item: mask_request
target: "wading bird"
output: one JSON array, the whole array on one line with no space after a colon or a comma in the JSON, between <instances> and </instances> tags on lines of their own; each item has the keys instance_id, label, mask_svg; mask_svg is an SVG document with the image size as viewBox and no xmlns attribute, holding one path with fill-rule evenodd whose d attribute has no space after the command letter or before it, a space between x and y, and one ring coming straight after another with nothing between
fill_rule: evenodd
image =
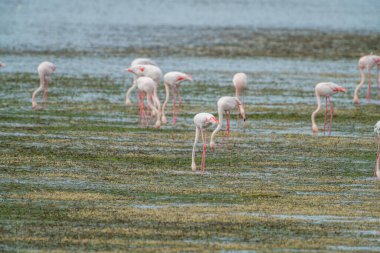
<instances>
[{"instance_id":1,"label":"wading bird","mask_svg":"<svg viewBox=\"0 0 380 253\"><path fill-rule=\"evenodd\" d=\"M375 66L377 66L377 73L376 80L378 90L379 88L379 78L380 60L380 56L374 55L370 55L364 56L359 59L358 65L361 76L361 80L359 84L356 88L354 92L354 100L353 100L355 104L359 104L358 94L359 90L364 83L365 79L365 72L363 71L367 70L368 72L368 88L366 98L367 102L371 101L370 100L371 90L371 69Z\"/></svg>"},{"instance_id":2,"label":"wading bird","mask_svg":"<svg viewBox=\"0 0 380 253\"><path fill-rule=\"evenodd\" d=\"M195 139L193 147L192 156L192 171L196 171L195 155L197 142L198 142L199 136L201 134L203 144L203 148L201 162L201 167L202 175L203 173L204 175L206 166L205 167L206 150L207 144L206 133L205 129L212 125L213 124L218 124L218 121L212 114L208 113L199 113L195 115L194 119L194 123L196 127L196 132Z\"/></svg>"},{"instance_id":3,"label":"wading bird","mask_svg":"<svg viewBox=\"0 0 380 253\"><path fill-rule=\"evenodd\" d=\"M240 99L243 104L244 104L244 98L239 97L243 94L241 94L247 89L247 77L245 73L236 73L233 77L233 83L235 87L236 94L235 96Z\"/></svg>"},{"instance_id":4,"label":"wading bird","mask_svg":"<svg viewBox=\"0 0 380 253\"><path fill-rule=\"evenodd\" d=\"M51 78L51 74L56 70L56 66L52 63L47 61L43 61L45 62L40 63L38 67L38 72L40 80L40 86L33 92L32 99L32 108L35 109L41 109L37 105L36 99L36 95L43 89L44 89L43 100L44 104L44 108L46 108L48 89L48 83L50 82Z\"/></svg>"},{"instance_id":5,"label":"wading bird","mask_svg":"<svg viewBox=\"0 0 380 253\"><path fill-rule=\"evenodd\" d=\"M377 147L376 161L374 171L374 176L376 176L379 180L380 178L379 162L380 158L380 121L378 121L375 126L374 128L374 132L377 134L378 148Z\"/></svg>"},{"instance_id":6,"label":"wading bird","mask_svg":"<svg viewBox=\"0 0 380 253\"><path fill-rule=\"evenodd\" d=\"M144 65L152 65L158 67L158 65L152 60L148 58L136 58L131 62L131 66ZM126 94L126 105L132 105L132 103L130 99L130 95L133 90L137 87L136 84L137 75L133 74L133 81L132 85L128 90Z\"/></svg>"},{"instance_id":7,"label":"wading bird","mask_svg":"<svg viewBox=\"0 0 380 253\"><path fill-rule=\"evenodd\" d=\"M138 78L139 77L145 76L146 77L150 77L155 83L154 95L158 98L158 90L157 92L159 82L162 76L162 72L161 69L156 66L152 65L135 65L128 68L127 71L133 74ZM161 111L161 108L158 108L156 103L154 99L153 102L156 108ZM129 96L128 92L127 94L127 98Z\"/></svg>"},{"instance_id":8,"label":"wading bird","mask_svg":"<svg viewBox=\"0 0 380 253\"><path fill-rule=\"evenodd\" d=\"M0 67L5 67L6 65L4 63L0 62Z\"/></svg>"},{"instance_id":9,"label":"wading bird","mask_svg":"<svg viewBox=\"0 0 380 253\"><path fill-rule=\"evenodd\" d=\"M155 125L156 128L159 128L161 125L161 116L160 103L157 96L154 93L154 92L156 85L154 81L154 80L149 77L140 77L136 80L136 84L138 88L139 92L139 98L140 118L140 122L142 126L148 126L148 118L146 114L144 109L145 107L144 101L145 95L147 98L147 104L150 109L154 112L157 117ZM153 101L158 105L157 107L152 104L152 100Z\"/></svg>"},{"instance_id":10,"label":"wading bird","mask_svg":"<svg viewBox=\"0 0 380 253\"><path fill-rule=\"evenodd\" d=\"M166 93L166 98L163 104L162 109L162 120L163 124L167 123L166 115L165 114L166 110L166 106L170 97L169 92L171 86L172 92L173 101L172 108L172 115L173 113L172 124L175 125L176 123L177 117L179 113L181 104L182 104L182 99L179 92L180 84L184 81L189 80L187 81L192 81L192 77L190 75L180 72L169 72L164 75L164 81ZM178 106L177 103L177 97L178 99Z\"/></svg>"},{"instance_id":11,"label":"wading bird","mask_svg":"<svg viewBox=\"0 0 380 253\"><path fill-rule=\"evenodd\" d=\"M229 140L230 126L230 111L233 109L237 108L243 119L243 125L246 119L245 114L244 107L240 101L237 97L224 96L219 99L217 103L218 109L218 125L211 135L210 146L213 151L215 148L215 144L214 140L215 136L220 129L221 129L223 122L223 114L226 113L226 118L227 124L226 128L227 144Z\"/></svg>"},{"instance_id":12,"label":"wading bird","mask_svg":"<svg viewBox=\"0 0 380 253\"><path fill-rule=\"evenodd\" d=\"M325 96L326 98L326 109L324 119L324 133L326 128L326 123L328 108L328 102L330 105L330 116L329 131L329 135L331 134L331 130L333 114L334 110L333 106L330 100L330 96L338 92L344 92L348 91L344 88L334 83L330 82L321 82L323 83L318 83L315 87L315 93L317 101L317 106L316 110L312 113L311 117L312 125L312 129L313 133L317 133L318 132L318 128L315 122L315 117L318 112L321 108L321 96Z\"/></svg>"}]
</instances>

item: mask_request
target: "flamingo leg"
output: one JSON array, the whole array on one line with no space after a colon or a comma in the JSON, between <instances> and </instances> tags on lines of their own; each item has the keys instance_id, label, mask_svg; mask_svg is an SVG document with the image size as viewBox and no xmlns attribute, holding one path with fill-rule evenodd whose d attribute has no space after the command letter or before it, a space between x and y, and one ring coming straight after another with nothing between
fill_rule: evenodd
<instances>
[{"instance_id":1,"label":"flamingo leg","mask_svg":"<svg viewBox=\"0 0 380 253\"><path fill-rule=\"evenodd\" d=\"M206 156L207 142L206 138L206 134L201 127L201 133L203 144L202 158L201 163L201 167L202 175L206 174L205 173L206 165L206 160L205 162Z\"/></svg>"},{"instance_id":2,"label":"flamingo leg","mask_svg":"<svg viewBox=\"0 0 380 253\"><path fill-rule=\"evenodd\" d=\"M43 99L44 107L46 110L47 103L48 87L48 83L46 79L44 79L44 90Z\"/></svg>"},{"instance_id":3,"label":"flamingo leg","mask_svg":"<svg viewBox=\"0 0 380 253\"><path fill-rule=\"evenodd\" d=\"M331 136L331 132L332 124L334 109L333 105L330 100L330 97L328 97L328 99L330 106L330 115L329 130L329 136Z\"/></svg>"},{"instance_id":4,"label":"flamingo leg","mask_svg":"<svg viewBox=\"0 0 380 253\"><path fill-rule=\"evenodd\" d=\"M178 99L178 106L176 107L174 107L173 118L173 125L175 125L177 120L177 119L180 109L182 102L182 98L181 98L178 85L175 88L176 95Z\"/></svg>"},{"instance_id":5,"label":"flamingo leg","mask_svg":"<svg viewBox=\"0 0 380 253\"><path fill-rule=\"evenodd\" d=\"M368 87L366 99L367 99L367 103L370 102L371 90L371 71L369 67L368 70Z\"/></svg>"},{"instance_id":6,"label":"flamingo leg","mask_svg":"<svg viewBox=\"0 0 380 253\"><path fill-rule=\"evenodd\" d=\"M172 94L173 98L172 109L172 123L174 126L176 121L175 116L176 100L175 84L173 84L172 87Z\"/></svg>"},{"instance_id":7,"label":"flamingo leg","mask_svg":"<svg viewBox=\"0 0 380 253\"><path fill-rule=\"evenodd\" d=\"M324 129L323 127L324 134L325 136L326 125L327 117L328 107L328 103L327 105L328 101L328 96L326 96L326 104L325 102L326 106L324 118Z\"/></svg>"},{"instance_id":8,"label":"flamingo leg","mask_svg":"<svg viewBox=\"0 0 380 253\"><path fill-rule=\"evenodd\" d=\"M380 153L380 136L378 136L378 146L377 150L376 159L374 170L374 176L378 176L376 175L376 171L377 171L379 167Z\"/></svg>"},{"instance_id":9,"label":"flamingo leg","mask_svg":"<svg viewBox=\"0 0 380 253\"><path fill-rule=\"evenodd\" d=\"M230 113L228 110L226 118L227 123L226 127L227 141L227 146L229 145L230 131Z\"/></svg>"},{"instance_id":10,"label":"flamingo leg","mask_svg":"<svg viewBox=\"0 0 380 253\"><path fill-rule=\"evenodd\" d=\"M144 122L146 127L148 126L147 117L145 113L145 108L144 101L145 95L143 91L139 91L138 93L139 97L139 103L140 117L140 121L141 127L144 127Z\"/></svg>"}]
</instances>

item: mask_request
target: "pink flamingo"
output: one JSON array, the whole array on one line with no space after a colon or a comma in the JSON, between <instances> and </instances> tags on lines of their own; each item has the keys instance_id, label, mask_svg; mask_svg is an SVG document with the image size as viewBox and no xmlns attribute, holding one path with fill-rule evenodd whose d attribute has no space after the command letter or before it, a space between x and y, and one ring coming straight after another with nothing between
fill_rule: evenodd
<instances>
[{"instance_id":1,"label":"pink flamingo","mask_svg":"<svg viewBox=\"0 0 380 253\"><path fill-rule=\"evenodd\" d=\"M154 81L154 80L149 77L140 77L136 80L136 84L138 88L139 92L139 101L140 115L140 119L141 125L144 125L144 119L145 121L146 126L148 126L148 122L147 117L144 110L145 107L144 102L145 95L147 95L147 103L150 109L157 115L157 119L155 125L156 128L159 128L161 124L161 115L160 106L157 108L153 105L150 98L158 105L160 105L158 98L154 93L154 92L156 85Z\"/></svg>"},{"instance_id":2,"label":"pink flamingo","mask_svg":"<svg viewBox=\"0 0 380 253\"><path fill-rule=\"evenodd\" d=\"M243 119L244 123L246 119L245 114L244 107L240 101L237 97L224 96L219 99L217 103L218 109L218 121L219 121L218 125L211 135L210 146L213 151L215 148L215 144L214 140L215 136L220 129L221 129L223 121L223 113L226 113L227 126L226 129L227 141L229 141L230 125L230 111L235 108L237 108Z\"/></svg>"},{"instance_id":3,"label":"pink flamingo","mask_svg":"<svg viewBox=\"0 0 380 253\"><path fill-rule=\"evenodd\" d=\"M378 140L378 145L376 157L376 161L374 171L374 176L376 176L379 180L380 178L379 162L380 158L380 121L378 121L375 126L374 129L374 131L377 135Z\"/></svg>"},{"instance_id":4,"label":"pink flamingo","mask_svg":"<svg viewBox=\"0 0 380 253\"><path fill-rule=\"evenodd\" d=\"M193 147L192 156L192 171L196 172L195 154L196 150L196 146L199 138L199 134L201 134L203 143L203 149L201 161L201 167L202 175L203 173L204 175L206 166L205 167L206 149L207 144L206 135L206 131L204 131L204 129L209 127L209 126L214 123L216 124L220 123L218 121L212 114L208 113L199 113L195 115L194 119L194 123L196 127L196 132L195 139Z\"/></svg>"},{"instance_id":5,"label":"pink flamingo","mask_svg":"<svg viewBox=\"0 0 380 253\"><path fill-rule=\"evenodd\" d=\"M329 135L331 134L331 130L333 114L334 110L333 106L330 100L330 96L338 92L344 92L348 91L344 88L334 83L330 82L321 82L323 83L318 83L315 87L315 91L317 102L317 106L316 110L312 113L311 117L312 125L312 129L313 133L317 133L318 132L318 128L315 122L315 117L318 112L321 108L321 101L320 97L325 95L326 99L326 109L324 119L324 132L325 132L328 107L328 102L330 105L330 116L329 131Z\"/></svg>"},{"instance_id":6,"label":"pink flamingo","mask_svg":"<svg viewBox=\"0 0 380 253\"><path fill-rule=\"evenodd\" d=\"M0 67L5 67L6 65L4 63L0 62Z\"/></svg>"},{"instance_id":7,"label":"pink flamingo","mask_svg":"<svg viewBox=\"0 0 380 253\"><path fill-rule=\"evenodd\" d=\"M247 88L247 75L244 73L236 73L233 77L233 83L235 87L236 94L235 96L240 99L240 96L243 90L243 93ZM243 104L243 100L245 99L241 99Z\"/></svg>"},{"instance_id":8,"label":"pink flamingo","mask_svg":"<svg viewBox=\"0 0 380 253\"><path fill-rule=\"evenodd\" d=\"M152 60L148 58L136 58L131 62L131 66L144 65L152 65L158 67L158 65ZM136 80L138 76L134 75L133 76L133 83L131 87L128 90L126 94L126 105L132 105L132 103L130 99L130 95L132 91L136 88Z\"/></svg>"},{"instance_id":9,"label":"pink flamingo","mask_svg":"<svg viewBox=\"0 0 380 253\"><path fill-rule=\"evenodd\" d=\"M48 89L48 84L51 79L51 74L56 70L56 66L52 63L47 61L43 61L45 62L40 63L38 67L38 72L40 80L40 86L33 92L32 99L32 108L35 109L40 109L40 107L37 107L36 96L44 87L43 101L44 103L44 108L46 108Z\"/></svg>"},{"instance_id":10,"label":"pink flamingo","mask_svg":"<svg viewBox=\"0 0 380 253\"><path fill-rule=\"evenodd\" d=\"M165 116L166 106L170 96L169 95L170 85L172 89L173 103L173 108L172 109L173 113L173 117L172 121L174 126L176 123L177 116L179 113L180 108L182 101L179 90L180 84L184 81L188 80L191 81L193 80L191 76L187 74L180 72L169 72L164 75L164 81L166 93L166 98L163 104L162 111L162 120L163 124L167 124L166 114ZM176 97L178 97L178 107L176 104Z\"/></svg>"},{"instance_id":11,"label":"pink flamingo","mask_svg":"<svg viewBox=\"0 0 380 253\"><path fill-rule=\"evenodd\" d=\"M371 88L371 69L375 66L377 66L377 77L376 81L378 90L379 88L379 78L380 60L380 56L375 55L371 54L371 55L364 56L360 58L358 64L359 70L361 74L361 80L359 84L356 88L354 92L354 102L355 104L359 104L358 93L359 90L364 83L365 79L365 74L364 70L367 69L368 73L368 88L366 98L367 102L371 101L370 100Z\"/></svg>"},{"instance_id":12,"label":"pink flamingo","mask_svg":"<svg viewBox=\"0 0 380 253\"><path fill-rule=\"evenodd\" d=\"M161 69L156 66L152 65L135 65L127 69L127 71L133 74L137 77L146 76L146 77L150 77L154 81L156 85L153 93L158 99L158 85L160 80L162 76L162 72ZM160 105L155 103L157 102L154 99L153 102L156 108L160 111L161 111ZM152 99L149 96L148 99ZM154 113L154 111L151 112Z\"/></svg>"}]
</instances>

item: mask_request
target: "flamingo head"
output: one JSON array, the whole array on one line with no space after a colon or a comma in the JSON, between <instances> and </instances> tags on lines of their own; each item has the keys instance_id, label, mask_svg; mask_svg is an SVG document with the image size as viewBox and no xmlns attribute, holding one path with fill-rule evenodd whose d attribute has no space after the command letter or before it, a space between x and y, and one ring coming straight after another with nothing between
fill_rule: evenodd
<instances>
[{"instance_id":1,"label":"flamingo head","mask_svg":"<svg viewBox=\"0 0 380 253\"><path fill-rule=\"evenodd\" d=\"M208 121L206 122L210 122L214 124L219 124L219 121L213 116L212 116L206 120Z\"/></svg>"},{"instance_id":2,"label":"flamingo head","mask_svg":"<svg viewBox=\"0 0 380 253\"><path fill-rule=\"evenodd\" d=\"M312 127L312 132L315 133L313 134L318 133L318 129L317 125L313 124Z\"/></svg>"},{"instance_id":3,"label":"flamingo head","mask_svg":"<svg viewBox=\"0 0 380 253\"><path fill-rule=\"evenodd\" d=\"M343 87L336 87L335 89L334 87L334 92L345 92L343 93L347 92L347 89Z\"/></svg>"},{"instance_id":4,"label":"flamingo head","mask_svg":"<svg viewBox=\"0 0 380 253\"><path fill-rule=\"evenodd\" d=\"M211 151L214 152L215 150L215 142L213 141L211 141L210 144Z\"/></svg>"},{"instance_id":5,"label":"flamingo head","mask_svg":"<svg viewBox=\"0 0 380 253\"><path fill-rule=\"evenodd\" d=\"M241 116L242 116L243 122L247 121L246 120L246 117L244 107L240 102L238 105L238 107L239 111Z\"/></svg>"},{"instance_id":6,"label":"flamingo head","mask_svg":"<svg viewBox=\"0 0 380 253\"><path fill-rule=\"evenodd\" d=\"M132 66L126 69L127 71L136 75L142 75L144 73L145 69L146 68L142 65L135 65L137 66Z\"/></svg>"}]
</instances>

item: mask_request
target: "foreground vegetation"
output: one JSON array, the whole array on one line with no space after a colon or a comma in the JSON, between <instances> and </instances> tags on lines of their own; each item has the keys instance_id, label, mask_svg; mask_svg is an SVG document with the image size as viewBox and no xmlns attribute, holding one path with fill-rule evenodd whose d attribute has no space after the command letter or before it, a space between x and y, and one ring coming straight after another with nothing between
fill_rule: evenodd
<instances>
[{"instance_id":1,"label":"foreground vegetation","mask_svg":"<svg viewBox=\"0 0 380 253\"><path fill-rule=\"evenodd\" d=\"M170 252L258 250L278 250L284 252L294 252L298 250L331 251L379 251L380 213L378 202L380 183L372 176L377 142L371 128L380 117L379 105L371 104L354 107L351 102L352 93L337 96L332 137L311 137L310 112L315 108L312 87L307 89L290 85L303 76L296 74L287 82L276 83L277 75L268 81L265 74L255 73L254 88L249 90L246 100L248 119L246 130L233 124L233 140L229 147L218 148L215 153L207 153L207 175L191 172L191 152L194 135L192 118L196 112L205 111L216 113L215 102L220 95L233 94L233 87L201 82L183 87L184 105L177 127L165 126L160 129L138 127L137 107L126 108L123 103L125 88L123 81L111 78L54 76L49 95L49 107L45 110L31 111L30 95L35 86L36 76L28 73L0 74L0 151L1 155L0 204L0 249L4 251L24 251L33 250L70 252L87 250L98 251ZM292 104L275 100L272 96L291 97ZM332 80L353 78L353 76L333 76ZM321 129L323 118L322 112L317 119ZM200 94L213 94L214 100ZM308 78L320 79L325 74ZM260 102L255 99L261 97L267 98ZM198 165L201 156L197 153Z\"/></svg>"}]
</instances>

